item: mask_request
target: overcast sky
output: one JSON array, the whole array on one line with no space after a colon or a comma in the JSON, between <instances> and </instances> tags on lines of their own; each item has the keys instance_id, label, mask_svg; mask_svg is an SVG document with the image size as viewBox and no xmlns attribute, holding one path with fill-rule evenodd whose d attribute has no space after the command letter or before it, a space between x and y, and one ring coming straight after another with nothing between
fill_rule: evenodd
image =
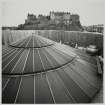
<instances>
[{"instance_id":1,"label":"overcast sky","mask_svg":"<svg viewBox=\"0 0 105 105\"><path fill-rule=\"evenodd\" d=\"M82 25L86 25L99 24L103 24L104 22L104 0L2 0L1 4L2 10L2 24L5 25L9 25L7 26L22 24L24 23L28 12L31 13L38 15L39 14L48 15L50 11L62 11L74 13L78 14L80 17L80 21Z\"/></svg>"}]
</instances>

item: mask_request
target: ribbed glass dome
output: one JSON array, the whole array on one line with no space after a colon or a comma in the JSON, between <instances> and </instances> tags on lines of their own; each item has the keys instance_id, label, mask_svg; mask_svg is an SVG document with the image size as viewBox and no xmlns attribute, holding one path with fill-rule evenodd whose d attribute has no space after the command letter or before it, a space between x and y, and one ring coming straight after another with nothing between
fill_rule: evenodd
<instances>
[{"instance_id":1,"label":"ribbed glass dome","mask_svg":"<svg viewBox=\"0 0 105 105\"><path fill-rule=\"evenodd\" d=\"M54 42L49 40L45 38L39 37L41 36L35 35L37 36L29 36L26 38L25 39L21 39L21 40L11 44L9 45L16 48L40 48L50 46L54 44Z\"/></svg>"},{"instance_id":2,"label":"ribbed glass dome","mask_svg":"<svg viewBox=\"0 0 105 105\"><path fill-rule=\"evenodd\" d=\"M96 60L93 58L89 56L84 53L70 47L55 42L37 35L33 35L26 38L10 44L6 49L3 49L2 64L2 75L3 73L2 80L2 102L5 103L86 103L91 102L92 98L95 96L98 91L100 87L101 80L97 73L97 67Z\"/></svg>"}]
</instances>

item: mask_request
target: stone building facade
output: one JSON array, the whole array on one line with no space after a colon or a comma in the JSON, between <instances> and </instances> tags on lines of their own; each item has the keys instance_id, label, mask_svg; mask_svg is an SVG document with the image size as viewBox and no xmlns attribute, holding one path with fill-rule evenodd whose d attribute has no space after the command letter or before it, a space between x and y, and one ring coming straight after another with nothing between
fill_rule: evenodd
<instances>
[{"instance_id":1,"label":"stone building facade","mask_svg":"<svg viewBox=\"0 0 105 105\"><path fill-rule=\"evenodd\" d=\"M104 25L103 24L99 24L97 25L85 26L84 25L84 30L91 32L95 32L102 33L104 32Z\"/></svg>"},{"instance_id":2,"label":"stone building facade","mask_svg":"<svg viewBox=\"0 0 105 105\"><path fill-rule=\"evenodd\" d=\"M77 14L72 14L69 12L50 12L50 16L51 20L53 20L57 23L61 23L62 22L66 24L71 24L73 22L79 22L79 15Z\"/></svg>"},{"instance_id":3,"label":"stone building facade","mask_svg":"<svg viewBox=\"0 0 105 105\"><path fill-rule=\"evenodd\" d=\"M77 14L72 14L69 12L49 12L51 13L47 16L45 16L41 14L36 17L37 16L33 14L29 14L28 12L27 19L26 18L25 23L22 25L21 26L25 29L58 29L71 30L69 29L74 30L81 30L81 26L79 18L79 15Z\"/></svg>"}]
</instances>

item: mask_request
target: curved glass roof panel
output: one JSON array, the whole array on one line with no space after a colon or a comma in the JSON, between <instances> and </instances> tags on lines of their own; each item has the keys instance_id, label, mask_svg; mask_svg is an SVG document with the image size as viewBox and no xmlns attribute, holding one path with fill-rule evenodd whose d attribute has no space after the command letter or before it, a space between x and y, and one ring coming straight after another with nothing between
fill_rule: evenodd
<instances>
[{"instance_id":1,"label":"curved glass roof panel","mask_svg":"<svg viewBox=\"0 0 105 105\"><path fill-rule=\"evenodd\" d=\"M86 103L91 102L92 99L96 94L100 88L101 80L97 73L97 67L96 60L93 58L89 56L84 53L70 47L55 42L37 35L31 35L33 36L28 36L25 38L10 44L7 48L3 48L2 63L2 75L3 73L2 80L2 102L5 103Z\"/></svg>"}]
</instances>

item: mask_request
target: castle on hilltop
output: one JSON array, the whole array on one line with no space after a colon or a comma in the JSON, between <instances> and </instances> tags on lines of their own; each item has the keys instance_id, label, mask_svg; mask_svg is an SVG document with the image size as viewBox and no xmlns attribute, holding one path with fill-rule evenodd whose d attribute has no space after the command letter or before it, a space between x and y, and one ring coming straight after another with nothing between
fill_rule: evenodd
<instances>
[{"instance_id":1,"label":"castle on hilltop","mask_svg":"<svg viewBox=\"0 0 105 105\"><path fill-rule=\"evenodd\" d=\"M64 30L71 30L78 31L82 30L82 27L80 23L79 16L78 14L72 14L69 12L49 12L51 13L47 16L43 16L45 15L40 14L37 16L33 14L29 14L28 12L27 19L26 18L25 23L18 26L19 29L45 29L54 30L52 29L59 30L57 29L61 30L63 29Z\"/></svg>"}]
</instances>

